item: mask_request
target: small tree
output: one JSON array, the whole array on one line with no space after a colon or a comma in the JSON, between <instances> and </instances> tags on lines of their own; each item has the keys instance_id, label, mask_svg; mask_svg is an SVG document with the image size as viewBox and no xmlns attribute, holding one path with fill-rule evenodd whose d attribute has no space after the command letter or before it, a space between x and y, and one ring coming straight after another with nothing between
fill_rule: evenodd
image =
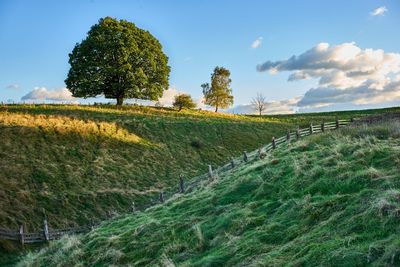
<instances>
[{"instance_id":1,"label":"small tree","mask_svg":"<svg viewBox=\"0 0 400 267\"><path fill-rule=\"evenodd\" d=\"M260 116L262 115L262 112L266 110L267 106L267 104L265 96L260 93L257 93L256 97L253 98L251 102L252 105L255 110L258 111Z\"/></svg>"},{"instance_id":2,"label":"small tree","mask_svg":"<svg viewBox=\"0 0 400 267\"><path fill-rule=\"evenodd\" d=\"M119 20L109 17L99 19L99 23L92 26L86 37L81 43L77 43L72 51L69 55L69 63L71 67L65 82L68 88L75 97L94 97L99 95L103 95L107 98L113 98L117 100L117 105L122 105L124 100L128 98L133 98L151 100L157 100L168 87L168 80L170 69L167 56L163 53L161 43L147 31L138 28L132 23L125 20Z\"/></svg>"},{"instance_id":3,"label":"small tree","mask_svg":"<svg viewBox=\"0 0 400 267\"><path fill-rule=\"evenodd\" d=\"M211 76L211 86L207 83L202 84L201 87L202 87L205 101L203 102L207 105L215 107L215 112L217 112L219 108L226 108L232 105L233 103L232 89L230 87L231 82L230 75L230 71L222 67L217 66Z\"/></svg>"},{"instance_id":4,"label":"small tree","mask_svg":"<svg viewBox=\"0 0 400 267\"><path fill-rule=\"evenodd\" d=\"M173 106L179 109L177 110L180 111L184 108L191 109L196 107L196 105L190 95L186 94L178 94L180 95L176 95L174 101Z\"/></svg>"}]
</instances>

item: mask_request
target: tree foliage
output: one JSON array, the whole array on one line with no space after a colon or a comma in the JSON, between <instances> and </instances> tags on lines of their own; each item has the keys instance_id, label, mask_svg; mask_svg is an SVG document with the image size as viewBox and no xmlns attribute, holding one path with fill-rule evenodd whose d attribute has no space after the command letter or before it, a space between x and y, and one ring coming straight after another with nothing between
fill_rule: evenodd
<instances>
[{"instance_id":1,"label":"tree foliage","mask_svg":"<svg viewBox=\"0 0 400 267\"><path fill-rule=\"evenodd\" d=\"M226 108L232 105L233 103L232 89L230 87L231 82L230 75L230 71L225 68L217 66L211 76L211 86L207 83L202 84L204 99L205 99L204 103L211 106L215 107L215 112L217 112L219 108Z\"/></svg>"},{"instance_id":2,"label":"tree foliage","mask_svg":"<svg viewBox=\"0 0 400 267\"><path fill-rule=\"evenodd\" d=\"M176 95L174 101L173 106L179 109L177 110L180 111L184 108L191 109L196 107L196 105L193 100L191 96L187 94L178 94L180 95Z\"/></svg>"},{"instance_id":3,"label":"tree foliage","mask_svg":"<svg viewBox=\"0 0 400 267\"><path fill-rule=\"evenodd\" d=\"M119 20L109 17L99 19L99 23L92 26L86 37L81 43L77 43L72 51L69 55L69 63L71 66L65 83L75 97L94 97L99 95L103 95L107 98L113 98L117 100L117 105L121 105L124 99L133 98L152 100L157 100L168 87L168 81L170 70L168 63L168 57L163 53L161 43L147 31L138 28L132 23L125 20Z\"/></svg>"},{"instance_id":4,"label":"tree foliage","mask_svg":"<svg viewBox=\"0 0 400 267\"><path fill-rule=\"evenodd\" d=\"M263 94L259 93L257 93L256 97L253 98L251 102L252 105L255 110L258 111L260 116L262 115L262 112L266 110L267 106L266 98Z\"/></svg>"}]
</instances>

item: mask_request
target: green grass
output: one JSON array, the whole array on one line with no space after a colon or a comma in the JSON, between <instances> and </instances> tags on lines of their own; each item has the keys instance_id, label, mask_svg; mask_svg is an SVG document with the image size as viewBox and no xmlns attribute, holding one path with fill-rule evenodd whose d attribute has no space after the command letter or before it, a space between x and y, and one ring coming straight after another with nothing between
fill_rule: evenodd
<instances>
[{"instance_id":1,"label":"green grass","mask_svg":"<svg viewBox=\"0 0 400 267\"><path fill-rule=\"evenodd\" d=\"M277 149L262 160L253 161L220 175L218 179L190 193L177 196L166 203L132 215L125 215L102 223L100 227L85 235L66 237L37 252L28 253L20 262L20 266L217 266L400 266L400 123L391 123L372 126L361 126L308 137Z\"/></svg>"},{"instance_id":2,"label":"green grass","mask_svg":"<svg viewBox=\"0 0 400 267\"><path fill-rule=\"evenodd\" d=\"M295 129L297 125L305 126L311 122L317 123L334 120L336 116L343 118L357 117L377 113L399 111L399 108L345 112L304 114L259 117L186 110L179 112L169 108L156 108L136 106L117 107L108 105L97 106L45 105L1 105L0 110L0 164L2 171L0 175L0 227L17 229L20 224L24 224L27 231L41 230L44 208L52 228L85 224L92 220L101 220L107 217L107 213L125 213L131 206L132 202L139 206L155 196L160 191L177 186L179 174L183 174L187 179L205 172L208 164L217 166L227 162L230 157L239 155L245 150L249 151L271 141L272 136L283 136L288 129Z\"/></svg>"},{"instance_id":3,"label":"green grass","mask_svg":"<svg viewBox=\"0 0 400 267\"><path fill-rule=\"evenodd\" d=\"M0 173L0 226L17 229L19 224L23 223L28 231L41 230L44 208L52 228L87 223L92 219L99 220L106 218L107 212L124 213L130 208L133 201L138 205L146 203L148 199L166 188L177 186L179 174L183 173L187 179L206 171L208 163L216 166L226 162L232 156L237 156L244 150L254 149L270 140L273 135L282 135L288 127L288 123L272 122L266 119L251 118L199 111L190 111L178 112L168 109L159 109L143 107L125 107L118 109L112 106L13 105L0 107L0 163L2 171Z\"/></svg>"}]
</instances>

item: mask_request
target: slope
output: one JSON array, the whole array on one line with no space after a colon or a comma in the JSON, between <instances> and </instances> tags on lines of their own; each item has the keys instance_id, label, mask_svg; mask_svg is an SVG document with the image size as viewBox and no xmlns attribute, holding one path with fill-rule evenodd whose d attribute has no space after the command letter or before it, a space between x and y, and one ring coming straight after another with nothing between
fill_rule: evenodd
<instances>
[{"instance_id":1,"label":"slope","mask_svg":"<svg viewBox=\"0 0 400 267\"><path fill-rule=\"evenodd\" d=\"M21 260L19 266L39 266L52 265L67 266L108 265L145 266L356 266L375 265L398 266L400 262L399 238L400 228L400 125L397 121L370 126L364 125L309 137L275 150L264 159L251 162L223 174L216 181L208 183L193 192L177 196L166 203L132 215L125 215L103 223L100 227L85 235L66 237L37 252L30 253Z\"/></svg>"}]
</instances>

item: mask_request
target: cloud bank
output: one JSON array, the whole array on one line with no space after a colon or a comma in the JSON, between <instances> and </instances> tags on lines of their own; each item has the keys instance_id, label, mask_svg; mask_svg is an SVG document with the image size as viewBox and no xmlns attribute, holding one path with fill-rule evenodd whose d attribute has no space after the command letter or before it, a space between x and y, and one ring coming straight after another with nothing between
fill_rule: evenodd
<instances>
[{"instance_id":1,"label":"cloud bank","mask_svg":"<svg viewBox=\"0 0 400 267\"><path fill-rule=\"evenodd\" d=\"M257 66L258 72L268 72L272 74L279 72L288 71L292 73L288 76L288 81L295 81L307 79L317 79L317 86L308 90L301 99L297 102L297 107L322 107L340 103L348 103L357 105L378 104L396 101L400 100L400 54L396 53L388 53L381 49L361 49L354 43L345 43L331 47L328 43L321 43L297 56L293 56L286 60L274 61L268 61Z\"/></svg>"},{"instance_id":2,"label":"cloud bank","mask_svg":"<svg viewBox=\"0 0 400 267\"><path fill-rule=\"evenodd\" d=\"M35 87L34 89L22 97L21 100L36 101L40 100L43 101L52 101L61 102L68 101L66 102L74 101L75 99L72 95L72 93L66 88L62 88L58 89L50 90L45 87Z\"/></svg>"},{"instance_id":3,"label":"cloud bank","mask_svg":"<svg viewBox=\"0 0 400 267\"><path fill-rule=\"evenodd\" d=\"M289 99L280 101L273 101L267 102L266 106L266 110L263 111L263 114L292 114L296 112L297 110L297 104L299 100L299 98L291 98L293 99ZM227 110L228 113L241 114L258 114L258 111L255 109L253 105L249 104L247 105L239 105L234 107Z\"/></svg>"}]
</instances>

